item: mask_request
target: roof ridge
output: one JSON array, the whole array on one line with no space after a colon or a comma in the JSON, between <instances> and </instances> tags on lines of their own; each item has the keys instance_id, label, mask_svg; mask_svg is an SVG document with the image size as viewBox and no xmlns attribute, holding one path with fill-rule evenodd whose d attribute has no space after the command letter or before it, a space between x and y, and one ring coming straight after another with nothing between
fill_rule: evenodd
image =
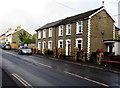
<instances>
[{"instance_id":1,"label":"roof ridge","mask_svg":"<svg viewBox=\"0 0 120 88\"><path fill-rule=\"evenodd\" d=\"M73 16L67 17L63 19L49 23L48 23L36 30L37 31L41 29L45 29L51 27L59 25L64 23L65 24L72 22L74 22L78 20L79 19L83 19L88 17L97 11L103 8L105 6L103 6L99 7L99 8L87 11Z\"/></svg>"}]
</instances>

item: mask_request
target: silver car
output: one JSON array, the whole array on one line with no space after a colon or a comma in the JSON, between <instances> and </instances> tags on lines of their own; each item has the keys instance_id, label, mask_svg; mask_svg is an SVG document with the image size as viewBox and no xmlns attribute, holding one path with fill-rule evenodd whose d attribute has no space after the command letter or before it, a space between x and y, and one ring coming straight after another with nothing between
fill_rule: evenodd
<instances>
[{"instance_id":1,"label":"silver car","mask_svg":"<svg viewBox=\"0 0 120 88\"><path fill-rule=\"evenodd\" d=\"M18 50L18 54L22 55L23 54L32 54L32 52L31 48L30 48L27 46L20 46Z\"/></svg>"},{"instance_id":2,"label":"silver car","mask_svg":"<svg viewBox=\"0 0 120 88\"><path fill-rule=\"evenodd\" d=\"M2 47L2 49L9 49L10 51L11 47L10 44L4 44Z\"/></svg>"}]
</instances>

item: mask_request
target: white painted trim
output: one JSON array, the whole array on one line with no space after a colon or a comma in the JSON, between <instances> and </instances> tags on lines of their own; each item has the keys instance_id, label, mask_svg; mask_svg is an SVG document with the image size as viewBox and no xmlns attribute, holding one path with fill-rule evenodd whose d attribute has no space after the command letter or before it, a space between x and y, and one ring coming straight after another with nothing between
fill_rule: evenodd
<instances>
[{"instance_id":1,"label":"white painted trim","mask_svg":"<svg viewBox=\"0 0 120 88\"><path fill-rule=\"evenodd\" d=\"M59 28L58 36L62 36L63 36L64 32L64 26L62 25L60 25ZM61 29L63 31L62 35L61 34ZM61 27L62 27L63 28L61 28Z\"/></svg>"},{"instance_id":2,"label":"white painted trim","mask_svg":"<svg viewBox=\"0 0 120 88\"><path fill-rule=\"evenodd\" d=\"M114 23L113 30L113 40L115 40L115 25Z\"/></svg>"},{"instance_id":3,"label":"white painted trim","mask_svg":"<svg viewBox=\"0 0 120 88\"><path fill-rule=\"evenodd\" d=\"M83 33L83 21L80 21L76 22L76 34L80 34ZM80 33L79 31L79 26L81 26L77 23L82 22L82 28Z\"/></svg>"},{"instance_id":4,"label":"white painted trim","mask_svg":"<svg viewBox=\"0 0 120 88\"><path fill-rule=\"evenodd\" d=\"M46 38L46 29L44 29L43 32L43 38Z\"/></svg>"},{"instance_id":5,"label":"white painted trim","mask_svg":"<svg viewBox=\"0 0 120 88\"><path fill-rule=\"evenodd\" d=\"M40 29L38 32L38 39L41 39L41 35L42 33Z\"/></svg>"},{"instance_id":6,"label":"white painted trim","mask_svg":"<svg viewBox=\"0 0 120 88\"><path fill-rule=\"evenodd\" d=\"M71 55L71 39L67 39L66 42L66 56L68 56L68 43L69 45L68 40L70 43L70 51L69 55Z\"/></svg>"},{"instance_id":7,"label":"white painted trim","mask_svg":"<svg viewBox=\"0 0 120 88\"><path fill-rule=\"evenodd\" d=\"M76 41L76 45L74 46L78 47L78 40L81 40L81 49L83 49L83 39L81 38L77 38Z\"/></svg>"},{"instance_id":8,"label":"white painted trim","mask_svg":"<svg viewBox=\"0 0 120 88\"><path fill-rule=\"evenodd\" d=\"M62 42L62 49L63 47L63 40L58 40L58 48L60 48L60 42Z\"/></svg>"},{"instance_id":9,"label":"white painted trim","mask_svg":"<svg viewBox=\"0 0 120 88\"><path fill-rule=\"evenodd\" d=\"M43 41L42 44L42 52L44 55L44 48L46 48L46 41ZM45 42L45 47L44 45Z\"/></svg>"},{"instance_id":10,"label":"white painted trim","mask_svg":"<svg viewBox=\"0 0 120 88\"><path fill-rule=\"evenodd\" d=\"M51 36L52 38L52 33L53 29L54 28L49 28L49 33L48 32L50 38ZM51 29L51 32L50 30Z\"/></svg>"},{"instance_id":11,"label":"white painted trim","mask_svg":"<svg viewBox=\"0 0 120 88\"><path fill-rule=\"evenodd\" d=\"M87 48L87 53L90 54L90 37L91 33L90 35L91 28L90 26L91 22L91 19L88 19L88 35Z\"/></svg>"},{"instance_id":12,"label":"white painted trim","mask_svg":"<svg viewBox=\"0 0 120 88\"><path fill-rule=\"evenodd\" d=\"M51 42L52 45L52 43L52 41L49 41L48 42L48 49L52 50L52 46L51 44L51 48L50 46L50 42Z\"/></svg>"},{"instance_id":13,"label":"white painted trim","mask_svg":"<svg viewBox=\"0 0 120 88\"><path fill-rule=\"evenodd\" d=\"M96 12L89 16L89 18L91 18L95 15L101 11L105 9L104 7L102 8Z\"/></svg>"},{"instance_id":14,"label":"white painted trim","mask_svg":"<svg viewBox=\"0 0 120 88\"><path fill-rule=\"evenodd\" d=\"M71 35L71 26L73 25L69 24L66 24L66 35ZM69 29L68 25L70 25L70 33L68 33L68 27Z\"/></svg>"},{"instance_id":15,"label":"white painted trim","mask_svg":"<svg viewBox=\"0 0 120 88\"><path fill-rule=\"evenodd\" d=\"M38 42L38 50L41 50L41 42ZM39 45L40 45L40 46L39 47Z\"/></svg>"}]
</instances>

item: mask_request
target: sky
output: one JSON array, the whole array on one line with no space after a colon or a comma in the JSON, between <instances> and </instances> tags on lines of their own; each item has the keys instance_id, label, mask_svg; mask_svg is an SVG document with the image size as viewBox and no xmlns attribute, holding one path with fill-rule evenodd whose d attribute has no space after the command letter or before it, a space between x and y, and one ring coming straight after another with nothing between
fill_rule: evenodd
<instances>
[{"instance_id":1,"label":"sky","mask_svg":"<svg viewBox=\"0 0 120 88\"><path fill-rule=\"evenodd\" d=\"M5 32L6 32L8 28L12 28L14 29L18 26L20 26L27 31L32 34L36 33L35 29L36 30L40 27L46 24L47 23L53 22L61 19L75 15L91 10L98 8L102 6L102 2L103 0L0 0L0 35ZM115 25L118 26L118 4L119 0L104 0L104 4L105 7L108 13L112 16L115 21Z\"/></svg>"}]
</instances>

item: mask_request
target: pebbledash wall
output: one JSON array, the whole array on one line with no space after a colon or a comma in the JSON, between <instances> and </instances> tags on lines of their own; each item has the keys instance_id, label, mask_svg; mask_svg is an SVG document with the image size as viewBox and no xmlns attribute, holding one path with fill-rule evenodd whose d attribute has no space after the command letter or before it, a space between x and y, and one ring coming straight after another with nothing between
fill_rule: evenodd
<instances>
[{"instance_id":1,"label":"pebbledash wall","mask_svg":"<svg viewBox=\"0 0 120 88\"><path fill-rule=\"evenodd\" d=\"M36 30L37 34L37 45L42 54L43 48L48 48L48 42L51 41L52 43L52 51L55 48L59 48L60 45L58 44L60 40L61 42L62 40L63 46L62 45L63 51L66 56L70 55L71 56L73 55L73 51L74 47L79 47L81 44L81 49L87 49L87 53L90 54L93 52L96 52L97 49L102 49L106 52L108 51L108 47L109 43L105 44L104 41L105 40L114 40L115 36L114 21L104 8L105 7L100 7L100 8L93 10L80 14L70 17L60 20L55 22L49 23L40 28ZM78 34L76 33L77 29L77 22L79 22L82 21L82 32ZM66 32L66 25L69 25L67 24L71 24L71 31L70 35L67 35ZM61 36L59 36L60 29L59 28L62 24L63 26L63 35ZM49 29L52 28L52 37L49 37ZM46 30L46 36L44 39L43 36L44 30ZM68 48L68 42L70 45L70 50L68 55ZM45 42L45 47L43 47L44 45ZM79 41L77 40L81 40L81 42Z\"/></svg>"}]
</instances>

